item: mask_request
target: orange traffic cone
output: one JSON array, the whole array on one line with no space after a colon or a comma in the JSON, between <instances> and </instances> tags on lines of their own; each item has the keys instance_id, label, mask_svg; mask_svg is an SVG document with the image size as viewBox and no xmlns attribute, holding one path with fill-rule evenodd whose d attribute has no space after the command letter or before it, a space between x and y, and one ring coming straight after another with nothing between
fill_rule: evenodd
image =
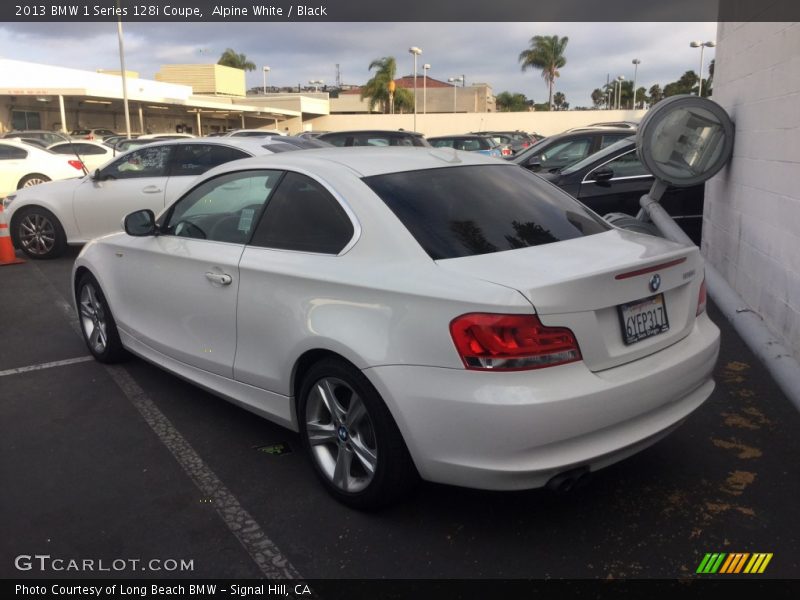
<instances>
[{"instance_id":1,"label":"orange traffic cone","mask_svg":"<svg viewBox=\"0 0 800 600\"><path fill-rule=\"evenodd\" d=\"M9 227L4 213L3 212L2 202L0 202L0 266L24 263L25 261L17 258L15 252L9 232Z\"/></svg>"}]
</instances>

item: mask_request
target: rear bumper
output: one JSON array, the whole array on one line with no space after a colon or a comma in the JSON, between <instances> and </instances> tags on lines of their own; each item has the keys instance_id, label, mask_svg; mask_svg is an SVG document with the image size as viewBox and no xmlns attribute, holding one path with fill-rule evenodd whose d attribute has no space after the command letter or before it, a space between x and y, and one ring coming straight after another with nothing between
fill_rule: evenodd
<instances>
[{"instance_id":1,"label":"rear bumper","mask_svg":"<svg viewBox=\"0 0 800 600\"><path fill-rule=\"evenodd\" d=\"M622 366L593 373L581 362L536 371L501 373L409 366L385 366L366 369L365 373L385 399L398 424L421 476L430 481L484 489L509 490L542 487L552 476L575 467L602 468L646 448L669 433L706 400L714 388L712 373L719 352L719 331L704 313L697 319L690 335L662 351Z\"/></svg>"}]
</instances>

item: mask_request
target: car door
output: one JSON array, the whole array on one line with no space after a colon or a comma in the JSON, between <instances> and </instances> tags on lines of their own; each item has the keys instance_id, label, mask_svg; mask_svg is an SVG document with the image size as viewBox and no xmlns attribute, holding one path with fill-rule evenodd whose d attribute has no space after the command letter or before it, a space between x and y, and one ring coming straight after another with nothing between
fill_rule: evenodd
<instances>
[{"instance_id":1,"label":"car door","mask_svg":"<svg viewBox=\"0 0 800 600\"><path fill-rule=\"evenodd\" d=\"M25 169L25 163L28 153L23 149L13 145L0 143L0 197L4 196L11 193L16 189Z\"/></svg>"},{"instance_id":2,"label":"car door","mask_svg":"<svg viewBox=\"0 0 800 600\"><path fill-rule=\"evenodd\" d=\"M114 271L115 309L120 327L147 346L177 361L227 378L231 378L236 347L236 304L240 286L238 265L243 250L263 208L281 174L277 171L251 170L224 174L202 183L185 194L160 218L159 235L144 237L123 237L116 252L117 259Z\"/></svg>"},{"instance_id":3,"label":"car door","mask_svg":"<svg viewBox=\"0 0 800 600\"><path fill-rule=\"evenodd\" d=\"M639 209L639 198L651 188L653 178L639 160L634 148L592 167L581 181L577 196L580 201L599 214L603 215L613 212L622 212L636 216Z\"/></svg>"},{"instance_id":4,"label":"car door","mask_svg":"<svg viewBox=\"0 0 800 600\"><path fill-rule=\"evenodd\" d=\"M340 254L354 238L355 228L345 209L323 184L305 175L289 172L281 181L269 203L250 243L246 247L239 265L241 278L238 308L238 341L234 374L236 380L288 397L292 394L288 383L292 367L292 350L302 345L312 333L315 326L314 319L326 313L325 306L339 302L338 289L347 285L338 283L335 276ZM271 412L287 419L286 406L266 407Z\"/></svg>"},{"instance_id":5,"label":"car door","mask_svg":"<svg viewBox=\"0 0 800 600\"><path fill-rule=\"evenodd\" d=\"M176 144L175 149L171 157L167 180L165 184L165 205L170 205L195 182L196 178L210 169L219 165L235 160L250 157L250 154L239 149L222 144L197 142L193 143Z\"/></svg>"},{"instance_id":6,"label":"car door","mask_svg":"<svg viewBox=\"0 0 800 600\"><path fill-rule=\"evenodd\" d=\"M97 176L85 177L73 194L73 210L80 238L87 240L102 235L121 230L121 222L125 215L140 209L149 209L157 213L164 209L165 187L170 156L173 151L173 145L156 145L144 147L126 154L113 161L97 172Z\"/></svg>"}]
</instances>

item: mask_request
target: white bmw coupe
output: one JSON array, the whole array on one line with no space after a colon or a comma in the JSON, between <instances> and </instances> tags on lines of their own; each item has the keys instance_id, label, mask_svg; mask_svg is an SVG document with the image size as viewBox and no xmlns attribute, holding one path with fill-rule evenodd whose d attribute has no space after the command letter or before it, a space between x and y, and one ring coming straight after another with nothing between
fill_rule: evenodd
<instances>
[{"instance_id":1,"label":"white bmw coupe","mask_svg":"<svg viewBox=\"0 0 800 600\"><path fill-rule=\"evenodd\" d=\"M705 401L715 386L711 375L719 350L719 331L705 313L704 266L698 248L614 228L562 191L520 167L473 154L427 148L333 148L236 160L208 171L156 218L148 209L127 216L125 230L87 243L73 267L74 295L87 346L98 360L111 363L131 352L249 410L300 433L322 483L340 501L364 509L396 500L417 478L482 489L511 490L544 486L565 488L584 475L640 451L669 433Z\"/></svg>"}]
</instances>

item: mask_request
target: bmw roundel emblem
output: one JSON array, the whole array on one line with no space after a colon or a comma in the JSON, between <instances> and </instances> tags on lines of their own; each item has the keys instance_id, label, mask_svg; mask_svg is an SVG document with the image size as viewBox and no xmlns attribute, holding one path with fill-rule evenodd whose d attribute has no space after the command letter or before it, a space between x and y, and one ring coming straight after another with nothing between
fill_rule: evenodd
<instances>
[{"instance_id":1,"label":"bmw roundel emblem","mask_svg":"<svg viewBox=\"0 0 800 600\"><path fill-rule=\"evenodd\" d=\"M661 282L661 278L659 274L654 274L651 278L649 282L649 287L652 292L656 292L660 288Z\"/></svg>"}]
</instances>

